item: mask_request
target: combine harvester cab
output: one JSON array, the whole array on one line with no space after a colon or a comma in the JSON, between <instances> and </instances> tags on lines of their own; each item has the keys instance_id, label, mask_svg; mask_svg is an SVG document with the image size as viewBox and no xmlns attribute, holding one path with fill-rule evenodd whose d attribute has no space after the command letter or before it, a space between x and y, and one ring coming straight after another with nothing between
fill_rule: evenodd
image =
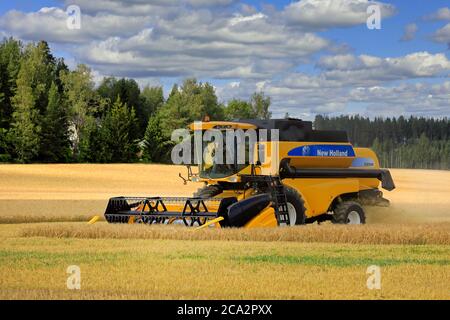
<instances>
[{"instance_id":1,"label":"combine harvester cab","mask_svg":"<svg viewBox=\"0 0 450 320\"><path fill-rule=\"evenodd\" d=\"M271 120L242 120L230 122L206 122L196 123L190 126L193 132L203 132L210 129L224 135L223 141L229 141L224 136L232 131L255 131L258 138L255 142L246 136L239 143L232 139L235 148L238 144L243 146L246 154L244 163L237 161L237 152L234 153L235 159L234 164L223 164L213 161L208 165L202 162L198 166L198 174L194 174L188 165L188 179L206 183L193 197L118 197L110 199L105 214L106 220L111 223L130 223L163 224L182 223L187 226L246 227L273 227L281 225L295 225L330 220L334 223L345 224L365 224L364 205L389 206L389 201L384 198L379 186L389 191L393 190L395 186L389 171L380 167L376 154L368 148L353 148L344 131L333 131L313 130L311 122L297 119L273 119ZM216 143L207 140L202 146L201 151L207 150L206 155L213 159L217 156ZM264 139L260 139L261 128L265 130ZM250 153L256 161L250 161Z\"/></svg>"}]
</instances>

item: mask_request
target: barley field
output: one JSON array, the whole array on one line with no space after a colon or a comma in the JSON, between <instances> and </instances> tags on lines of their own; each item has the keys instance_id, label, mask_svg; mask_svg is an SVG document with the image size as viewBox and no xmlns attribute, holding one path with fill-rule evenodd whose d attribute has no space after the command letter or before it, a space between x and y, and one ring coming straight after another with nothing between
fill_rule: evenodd
<instances>
[{"instance_id":1,"label":"barley field","mask_svg":"<svg viewBox=\"0 0 450 320\"><path fill-rule=\"evenodd\" d=\"M231 298L246 299L450 299L450 171L439 171L392 169L392 174L398 189L384 194L393 204L388 208L367 208L367 224L363 226L339 226L328 223L286 228L244 230L240 229L210 229L197 231L178 226L109 225L104 220L90 226L86 222L94 215L102 215L109 197L124 195L148 196L157 195L191 195L200 185L193 183L184 186L177 174L186 168L175 166L128 164L95 165L89 164L65 165L0 165L0 299L227 299ZM71 265L78 265L81 271L81 290L68 290L66 268ZM371 265L378 265L381 271L381 290L368 290L366 268Z\"/></svg>"}]
</instances>

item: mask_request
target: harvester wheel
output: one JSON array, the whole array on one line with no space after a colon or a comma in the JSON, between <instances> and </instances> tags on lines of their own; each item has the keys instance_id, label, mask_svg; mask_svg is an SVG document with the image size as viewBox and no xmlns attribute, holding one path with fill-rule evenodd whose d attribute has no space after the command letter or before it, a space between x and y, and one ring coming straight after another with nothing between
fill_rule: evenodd
<instances>
[{"instance_id":1,"label":"harvester wheel","mask_svg":"<svg viewBox=\"0 0 450 320\"><path fill-rule=\"evenodd\" d=\"M195 197L204 198L209 198L213 197L218 194L219 194L223 191L222 188L218 185L208 185L198 189L197 192L195 192L193 196Z\"/></svg>"},{"instance_id":2,"label":"harvester wheel","mask_svg":"<svg viewBox=\"0 0 450 320\"><path fill-rule=\"evenodd\" d=\"M286 196L289 215L290 225L300 225L305 223L306 216L305 215L306 209L304 205L304 201L300 195L295 189L285 186L284 187Z\"/></svg>"},{"instance_id":3,"label":"harvester wheel","mask_svg":"<svg viewBox=\"0 0 450 320\"><path fill-rule=\"evenodd\" d=\"M332 218L332 222L338 224L365 224L365 213L362 207L358 202L352 201L345 201L336 205Z\"/></svg>"}]
</instances>

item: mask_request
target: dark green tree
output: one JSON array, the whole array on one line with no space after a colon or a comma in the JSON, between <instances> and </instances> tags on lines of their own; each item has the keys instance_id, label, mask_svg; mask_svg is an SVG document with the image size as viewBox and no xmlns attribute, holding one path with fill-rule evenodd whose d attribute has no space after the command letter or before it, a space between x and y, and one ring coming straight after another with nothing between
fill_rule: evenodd
<instances>
[{"instance_id":1,"label":"dark green tree","mask_svg":"<svg viewBox=\"0 0 450 320\"><path fill-rule=\"evenodd\" d=\"M163 132L161 125L160 113L156 113L153 117L150 118L145 132L144 138L143 159L146 161L156 163L163 163L169 162L170 155L170 151L173 144Z\"/></svg>"},{"instance_id":2,"label":"dark green tree","mask_svg":"<svg viewBox=\"0 0 450 320\"><path fill-rule=\"evenodd\" d=\"M101 123L100 132L100 136L102 140L101 154L99 158L101 162L132 162L137 160L137 154L138 150L136 138L136 118L134 108L129 109L125 103L122 103L121 99L118 97L112 107L107 112Z\"/></svg>"},{"instance_id":3,"label":"dark green tree","mask_svg":"<svg viewBox=\"0 0 450 320\"><path fill-rule=\"evenodd\" d=\"M270 119L271 117L271 113L269 110L269 106L270 108L271 101L270 97L265 96L263 92L256 92L252 95L251 100L250 102L256 119Z\"/></svg>"},{"instance_id":4,"label":"dark green tree","mask_svg":"<svg viewBox=\"0 0 450 320\"><path fill-rule=\"evenodd\" d=\"M12 117L13 122L8 134L8 139L14 147L15 155L18 162L25 163L32 161L38 154L40 142L40 134L41 128L38 121L39 113L35 106L35 100L33 96L33 90L24 77L24 72L21 71L17 83L17 92L13 99L14 111Z\"/></svg>"},{"instance_id":5,"label":"dark green tree","mask_svg":"<svg viewBox=\"0 0 450 320\"><path fill-rule=\"evenodd\" d=\"M11 118L13 110L12 101L17 86L16 83L20 67L20 63L22 54L22 46L21 42L12 38L2 40L0 47L0 128L8 129L11 123Z\"/></svg>"},{"instance_id":6,"label":"dark green tree","mask_svg":"<svg viewBox=\"0 0 450 320\"><path fill-rule=\"evenodd\" d=\"M124 78L118 79L114 77L106 77L102 82L97 90L98 93L104 98L108 99L110 107L119 96L121 101L131 109L135 110L137 121L137 128L142 135L145 130L147 122L151 112L147 110L138 85L134 79L128 79Z\"/></svg>"},{"instance_id":7,"label":"dark green tree","mask_svg":"<svg viewBox=\"0 0 450 320\"><path fill-rule=\"evenodd\" d=\"M29 162L37 158L40 147L41 117L44 112L46 107L43 109L41 104L47 101L48 83L51 79L52 72L49 64L47 46L42 42L36 45L31 42L26 48L20 63L20 67L16 82L17 86L12 102L13 106L12 125L8 133L8 139L14 147L14 152L18 162Z\"/></svg>"},{"instance_id":8,"label":"dark green tree","mask_svg":"<svg viewBox=\"0 0 450 320\"><path fill-rule=\"evenodd\" d=\"M148 120L151 116L155 114L163 105L165 101L163 92L163 88L160 86L153 87L147 86L142 90L141 94L143 114L143 117Z\"/></svg>"},{"instance_id":9,"label":"dark green tree","mask_svg":"<svg viewBox=\"0 0 450 320\"><path fill-rule=\"evenodd\" d=\"M53 81L48 94L48 103L45 115L42 120L41 137L40 159L45 162L66 162L70 157L70 147L68 121L68 115L66 107L60 97L56 83Z\"/></svg>"},{"instance_id":10,"label":"dark green tree","mask_svg":"<svg viewBox=\"0 0 450 320\"><path fill-rule=\"evenodd\" d=\"M81 152L80 145L83 144L83 152L90 149L85 147L90 145L90 141L86 141L91 135L91 131L95 126L93 125L96 116L102 114L105 108L106 102L95 92L93 79L91 71L86 65L78 65L76 70L72 71L61 71L60 76L64 91L63 98L68 109L68 120L70 131L70 137L72 148L73 160L77 161L81 159L86 159L86 154L81 156Z\"/></svg>"},{"instance_id":11,"label":"dark green tree","mask_svg":"<svg viewBox=\"0 0 450 320\"><path fill-rule=\"evenodd\" d=\"M238 119L252 119L256 118L256 115L250 103L245 101L236 99L231 99L228 103L224 111L225 115L225 119L229 120Z\"/></svg>"}]
</instances>

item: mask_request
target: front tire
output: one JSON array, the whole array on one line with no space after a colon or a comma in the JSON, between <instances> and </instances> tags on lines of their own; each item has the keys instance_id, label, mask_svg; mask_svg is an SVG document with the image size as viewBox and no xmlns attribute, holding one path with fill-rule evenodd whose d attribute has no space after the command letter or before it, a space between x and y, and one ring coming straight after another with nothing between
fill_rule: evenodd
<instances>
[{"instance_id":1,"label":"front tire","mask_svg":"<svg viewBox=\"0 0 450 320\"><path fill-rule=\"evenodd\" d=\"M304 202L299 193L295 189L284 186L286 197L290 223L291 226L296 225L300 225L305 224L306 215L305 215L306 209L304 205Z\"/></svg>"},{"instance_id":2,"label":"front tire","mask_svg":"<svg viewBox=\"0 0 450 320\"><path fill-rule=\"evenodd\" d=\"M345 201L336 205L332 218L332 222L336 224L365 224L366 219L364 210L361 205L357 202L353 201Z\"/></svg>"}]
</instances>

